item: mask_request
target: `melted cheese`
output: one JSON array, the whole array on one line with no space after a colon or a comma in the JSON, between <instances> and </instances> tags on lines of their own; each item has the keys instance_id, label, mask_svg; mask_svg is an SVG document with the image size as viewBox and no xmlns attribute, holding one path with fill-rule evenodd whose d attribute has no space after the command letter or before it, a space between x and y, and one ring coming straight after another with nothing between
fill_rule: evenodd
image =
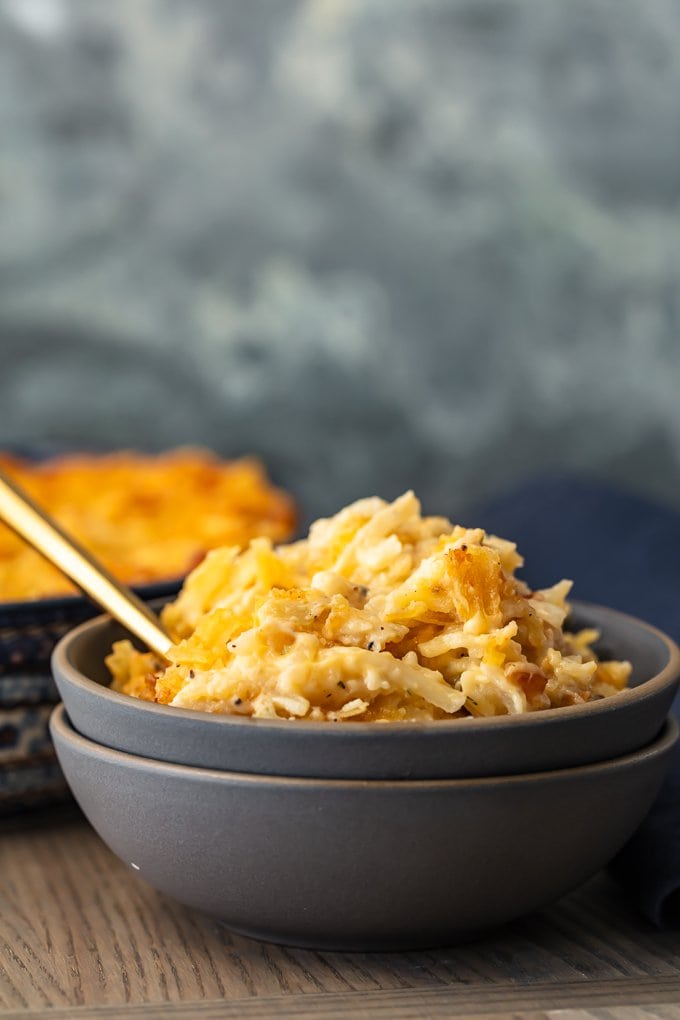
<instances>
[{"instance_id":1,"label":"melted cheese","mask_svg":"<svg viewBox=\"0 0 680 1020\"><path fill-rule=\"evenodd\" d=\"M243 553L234 548L216 550L190 575L178 599L164 610L164 622L176 639L167 669L121 641L108 660L117 690L177 707L260 717L339 721L417 720L527 712L607 696L625 686L630 670L628 663L599 663L591 647L596 632L569 635L563 631L569 581L532 593L514 573L523 562L513 543L434 517L423 517L416 497L410 491L391 504L377 498L364 499L313 525L306 540L276 548L265 538L256 539Z\"/></svg>"}]
</instances>

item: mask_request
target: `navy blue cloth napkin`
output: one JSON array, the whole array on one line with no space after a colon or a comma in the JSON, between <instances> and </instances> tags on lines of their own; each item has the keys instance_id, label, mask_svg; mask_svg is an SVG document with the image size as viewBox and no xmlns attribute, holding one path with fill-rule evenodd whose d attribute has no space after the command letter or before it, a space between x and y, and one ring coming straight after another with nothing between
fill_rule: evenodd
<instances>
[{"instance_id":1,"label":"navy blue cloth napkin","mask_svg":"<svg viewBox=\"0 0 680 1020\"><path fill-rule=\"evenodd\" d=\"M575 581L572 597L615 607L646 620L680 641L680 513L638 495L582 478L557 477L532 480L509 491L478 509L470 518L474 525L515 541L527 564L522 576L534 587L544 587L565 576ZM659 797L639 830L611 864L611 871L647 917L659 926L680 924L680 748L676 750L671 768ZM680 718L680 699L676 699L672 710Z\"/></svg>"}]
</instances>

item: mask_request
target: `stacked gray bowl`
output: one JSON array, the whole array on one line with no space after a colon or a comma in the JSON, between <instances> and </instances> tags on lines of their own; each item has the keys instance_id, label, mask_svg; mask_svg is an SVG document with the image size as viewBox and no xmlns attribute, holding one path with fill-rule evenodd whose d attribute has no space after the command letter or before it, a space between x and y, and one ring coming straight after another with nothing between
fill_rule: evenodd
<instances>
[{"instance_id":1,"label":"stacked gray bowl","mask_svg":"<svg viewBox=\"0 0 680 1020\"><path fill-rule=\"evenodd\" d=\"M193 712L139 701L109 690L104 657L124 631L105 617L82 625L61 640L53 656L53 672L64 704L52 716L51 732L67 782L89 820L110 848L149 884L188 905L216 915L234 930L272 941L317 948L380 950L445 945L472 937L544 905L580 884L608 862L630 837L654 801L679 732L668 713L680 679L680 654L673 642L651 626L612 610L576 603L574 626L594 626L602 632L602 654L633 662L631 689L595 703L511 717L464 719L426 723L313 723L296 720L258 720Z\"/></svg>"}]
</instances>

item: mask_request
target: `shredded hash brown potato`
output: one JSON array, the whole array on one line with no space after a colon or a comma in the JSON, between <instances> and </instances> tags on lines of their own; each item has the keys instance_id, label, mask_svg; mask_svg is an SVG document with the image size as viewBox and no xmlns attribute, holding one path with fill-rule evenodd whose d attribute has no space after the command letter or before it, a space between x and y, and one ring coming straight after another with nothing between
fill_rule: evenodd
<instances>
[{"instance_id":1,"label":"shredded hash brown potato","mask_svg":"<svg viewBox=\"0 0 680 1020\"><path fill-rule=\"evenodd\" d=\"M291 499L270 484L260 464L254 460L223 461L201 449L187 448L152 457L130 452L107 455L71 456L35 463L0 454L0 467L77 539L101 560L119 579L131 585L181 577L196 566L208 550L226 544L244 548L254 536L264 535L278 542L291 537L296 517ZM75 589L63 575L6 527L0 524L0 601L10 601L73 593Z\"/></svg>"},{"instance_id":2,"label":"shredded hash brown potato","mask_svg":"<svg viewBox=\"0 0 680 1020\"><path fill-rule=\"evenodd\" d=\"M211 552L187 580L177 600L165 608L162 619L175 639L167 668L126 641L118 642L107 660L115 689L140 698L183 708L256 717L340 721L390 721L512 714L574 704L612 695L626 686L630 671L628 662L599 662L590 646L599 636L593 629L570 635L563 631L570 581L532 592L513 574L523 562L513 543L436 517L422 517L418 500L410 491L389 505L379 498L364 499L311 526L308 539L275 549L267 538L256 538L245 552L231 546Z\"/></svg>"}]
</instances>

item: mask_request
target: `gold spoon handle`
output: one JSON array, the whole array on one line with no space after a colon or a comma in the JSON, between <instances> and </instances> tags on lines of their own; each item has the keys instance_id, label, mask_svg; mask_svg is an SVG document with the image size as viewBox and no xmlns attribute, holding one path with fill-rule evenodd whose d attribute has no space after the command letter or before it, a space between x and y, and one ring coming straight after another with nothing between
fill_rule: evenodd
<instances>
[{"instance_id":1,"label":"gold spoon handle","mask_svg":"<svg viewBox=\"0 0 680 1020\"><path fill-rule=\"evenodd\" d=\"M119 582L81 546L61 529L59 525L8 477L4 472L0 469L0 519L70 578L83 592L108 612L157 655L166 661L168 650L172 643L157 617L133 592Z\"/></svg>"}]
</instances>

